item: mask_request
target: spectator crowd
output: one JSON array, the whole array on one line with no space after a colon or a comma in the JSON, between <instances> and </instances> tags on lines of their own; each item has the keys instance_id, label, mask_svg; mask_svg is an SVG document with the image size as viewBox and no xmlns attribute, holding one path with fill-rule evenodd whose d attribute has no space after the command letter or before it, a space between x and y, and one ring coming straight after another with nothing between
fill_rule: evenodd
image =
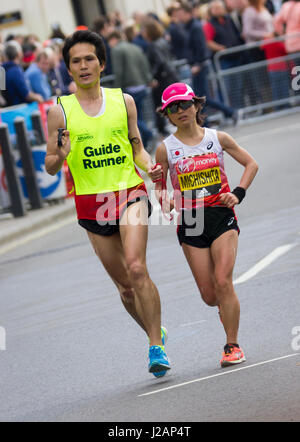
<instances>
[{"instance_id":1,"label":"spectator crowd","mask_svg":"<svg viewBox=\"0 0 300 442\"><path fill-rule=\"evenodd\" d=\"M289 84L287 73L290 67L285 62L269 64L264 73L255 79L251 74L237 75L231 83L226 84L230 98L230 107L220 92L212 96L208 81L208 75L211 69L215 69L214 56L220 51L249 43L266 40L265 44L246 51L229 53L220 59L221 66L223 70L239 67L247 63L252 63L300 52L300 37L293 34L300 33L300 0L212 0L207 3L203 1L178 1L172 3L161 17L153 13L143 14L137 11L130 19L126 19L117 11L107 16L99 16L90 29L101 35L104 41L107 52L106 76L113 75L113 87L119 87L134 97L137 106L139 126L146 147L153 139L153 131L146 126L144 115L144 102L150 87L155 107L160 105L162 92L168 85L189 75L196 95L207 97L207 106L223 113L225 117L235 121L238 109L243 106L243 98L250 86L257 90L254 98L250 99L250 104L255 104L255 100L260 100L264 91L264 74L268 77L273 100L285 98ZM41 42L36 35L9 35L4 41L0 41L0 61L6 73L6 90L0 94L0 107L6 107L35 101L42 104L53 96L75 93L76 87L63 61L62 52L65 36L59 25L55 24L47 41ZM168 132L165 120L158 114L156 120L156 130L164 137ZM187 60L188 73L176 68L176 60ZM267 42L272 38L281 35L292 36L284 41ZM88 28L79 25L78 30Z\"/></svg>"}]
</instances>

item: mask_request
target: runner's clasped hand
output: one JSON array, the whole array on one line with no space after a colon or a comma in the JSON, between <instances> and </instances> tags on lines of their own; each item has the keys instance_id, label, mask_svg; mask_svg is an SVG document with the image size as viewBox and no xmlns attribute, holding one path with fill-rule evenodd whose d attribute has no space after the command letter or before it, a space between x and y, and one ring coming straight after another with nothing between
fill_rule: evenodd
<instances>
[{"instance_id":1,"label":"runner's clasped hand","mask_svg":"<svg viewBox=\"0 0 300 442\"><path fill-rule=\"evenodd\" d=\"M147 171L147 173L149 177L152 181L154 183L158 182L162 180L162 166L158 163L157 163Z\"/></svg>"},{"instance_id":2,"label":"runner's clasped hand","mask_svg":"<svg viewBox=\"0 0 300 442\"><path fill-rule=\"evenodd\" d=\"M240 204L246 196L246 192L244 188L240 187L236 187L232 192L221 194L219 199L221 203L223 203L226 207L231 208L232 208L236 205Z\"/></svg>"}]
</instances>

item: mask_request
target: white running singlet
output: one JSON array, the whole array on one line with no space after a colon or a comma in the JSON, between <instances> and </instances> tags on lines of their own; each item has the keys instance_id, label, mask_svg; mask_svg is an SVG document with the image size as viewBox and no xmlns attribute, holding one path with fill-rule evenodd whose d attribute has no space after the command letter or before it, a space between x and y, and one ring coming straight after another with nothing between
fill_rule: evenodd
<instances>
[{"instance_id":1,"label":"white running singlet","mask_svg":"<svg viewBox=\"0 0 300 442\"><path fill-rule=\"evenodd\" d=\"M176 194L180 194L183 199L181 202L181 207L190 208L207 207L211 206L218 207L225 207L219 200L220 194L230 192L228 181L224 168L224 157L223 150L218 138L217 131L209 128L204 128L205 133L202 141L197 146L189 146L180 141L175 135L171 135L164 140L164 144L166 148L168 159L171 181ZM175 195L175 202L178 209L178 199Z\"/></svg>"}]
</instances>

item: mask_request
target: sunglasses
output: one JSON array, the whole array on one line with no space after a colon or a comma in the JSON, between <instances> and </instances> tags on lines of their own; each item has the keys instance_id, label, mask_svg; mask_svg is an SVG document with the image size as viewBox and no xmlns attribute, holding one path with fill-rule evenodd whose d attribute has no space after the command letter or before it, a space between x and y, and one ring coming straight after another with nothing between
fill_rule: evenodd
<instances>
[{"instance_id":1,"label":"sunglasses","mask_svg":"<svg viewBox=\"0 0 300 442\"><path fill-rule=\"evenodd\" d=\"M170 114L174 114L178 112L179 108L183 110L186 110L190 108L194 104L194 100L190 100L188 101L182 101L175 103L172 104L167 107L167 113Z\"/></svg>"}]
</instances>

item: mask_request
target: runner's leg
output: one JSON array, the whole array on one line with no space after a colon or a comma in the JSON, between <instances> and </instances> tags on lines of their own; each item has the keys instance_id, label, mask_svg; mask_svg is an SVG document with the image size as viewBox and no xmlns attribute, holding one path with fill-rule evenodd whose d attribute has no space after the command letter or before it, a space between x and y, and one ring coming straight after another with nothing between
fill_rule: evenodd
<instances>
[{"instance_id":1,"label":"runner's leg","mask_svg":"<svg viewBox=\"0 0 300 442\"><path fill-rule=\"evenodd\" d=\"M240 304L233 286L233 270L237 254L238 242L238 234L234 229L226 232L214 241L211 247L211 254L214 266L215 293L219 304L222 321L227 337L227 343L238 343L238 335L240 312Z\"/></svg>"},{"instance_id":2,"label":"runner's leg","mask_svg":"<svg viewBox=\"0 0 300 442\"><path fill-rule=\"evenodd\" d=\"M161 307L159 294L156 287L149 276L146 264L146 251L148 235L148 204L144 201L140 201L130 206L123 215L120 225L120 233L130 282L135 292L140 304L143 319L150 341L150 346L162 345L161 332Z\"/></svg>"},{"instance_id":3,"label":"runner's leg","mask_svg":"<svg viewBox=\"0 0 300 442\"><path fill-rule=\"evenodd\" d=\"M203 300L206 304L213 307L219 305L215 294L214 279L214 264L211 257L211 253L209 248L199 248L188 245L183 243L182 248L188 263L190 267L199 290Z\"/></svg>"},{"instance_id":4,"label":"runner's leg","mask_svg":"<svg viewBox=\"0 0 300 442\"><path fill-rule=\"evenodd\" d=\"M128 272L125 259L123 247L119 233L109 237L102 236L87 232L91 243L96 253L110 277L118 288L123 305L127 311L140 326L142 329L146 330L142 316L142 311L139 302L139 300L134 291L130 283Z\"/></svg>"}]
</instances>

